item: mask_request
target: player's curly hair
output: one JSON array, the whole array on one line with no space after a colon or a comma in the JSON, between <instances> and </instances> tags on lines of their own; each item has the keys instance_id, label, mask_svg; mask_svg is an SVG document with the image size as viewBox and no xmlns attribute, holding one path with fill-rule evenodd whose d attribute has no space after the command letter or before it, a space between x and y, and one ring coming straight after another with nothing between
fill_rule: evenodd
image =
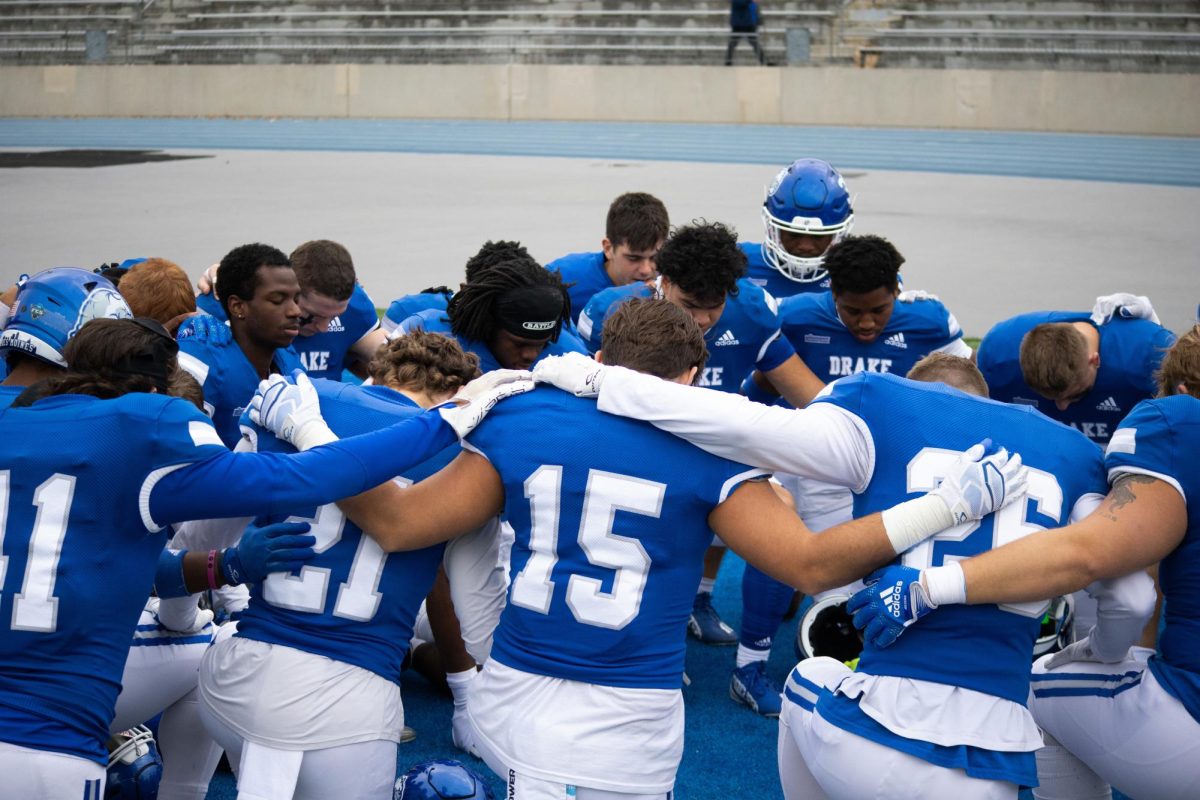
<instances>
[{"instance_id":1,"label":"player's curly hair","mask_svg":"<svg viewBox=\"0 0 1200 800\"><path fill-rule=\"evenodd\" d=\"M1178 392L1178 387L1182 384L1188 394L1200 399L1200 324L1197 324L1178 338L1174 345L1167 350L1156 376L1160 397L1170 396Z\"/></svg>"},{"instance_id":2,"label":"player's curly hair","mask_svg":"<svg viewBox=\"0 0 1200 800\"><path fill-rule=\"evenodd\" d=\"M260 243L242 245L233 249L222 258L218 269L216 291L222 306L228 316L232 317L228 305L229 299L234 296L247 301L253 298L258 285L258 269L262 266L290 267L291 263L289 257L276 248Z\"/></svg>"},{"instance_id":3,"label":"player's curly hair","mask_svg":"<svg viewBox=\"0 0 1200 800\"><path fill-rule=\"evenodd\" d=\"M719 222L708 222L701 219L676 229L666 241L657 257L657 268L660 274L698 302L716 304L723 302L727 296L737 294L737 281L746 273L747 261L745 254L738 248L736 234L732 229Z\"/></svg>"},{"instance_id":4,"label":"player's curly hair","mask_svg":"<svg viewBox=\"0 0 1200 800\"><path fill-rule=\"evenodd\" d=\"M155 378L143 371L138 371L139 366L152 366L169 376L178 368L176 344L161 332L157 332L134 320L95 319L84 325L76 335L69 340L63 350L63 356L69 366L63 374L31 386L17 398L21 405L27 405L42 397L66 394L83 394L107 400L133 392L153 392L164 388Z\"/></svg>"},{"instance_id":5,"label":"player's curly hair","mask_svg":"<svg viewBox=\"0 0 1200 800\"><path fill-rule=\"evenodd\" d=\"M486 343L493 339L499 327L495 312L496 301L505 293L516 288L545 286L558 290L562 298L562 308L549 339L556 342L564 324L569 324L571 317L571 304L567 289L558 273L547 270L531 258L515 258L494 264L477 274L475 280L465 283L449 302L447 312L453 333L459 337Z\"/></svg>"},{"instance_id":6,"label":"player's curly hair","mask_svg":"<svg viewBox=\"0 0 1200 800\"><path fill-rule=\"evenodd\" d=\"M475 354L464 352L456 340L443 334L415 330L381 345L369 364L368 371L375 384L438 395L455 392L479 374L479 359Z\"/></svg>"},{"instance_id":7,"label":"player's curly hair","mask_svg":"<svg viewBox=\"0 0 1200 800\"><path fill-rule=\"evenodd\" d=\"M466 283L474 282L481 272L497 264L518 259L524 259L535 261L527 250L520 242L507 240L493 241L489 240L472 256L467 261L465 267Z\"/></svg>"},{"instance_id":8,"label":"player's curly hair","mask_svg":"<svg viewBox=\"0 0 1200 800\"><path fill-rule=\"evenodd\" d=\"M899 270L905 259L889 241L881 237L872 235L847 236L829 248L824 257L823 265L830 277L831 291L835 294L866 294L883 287L895 292L899 287Z\"/></svg>"}]
</instances>

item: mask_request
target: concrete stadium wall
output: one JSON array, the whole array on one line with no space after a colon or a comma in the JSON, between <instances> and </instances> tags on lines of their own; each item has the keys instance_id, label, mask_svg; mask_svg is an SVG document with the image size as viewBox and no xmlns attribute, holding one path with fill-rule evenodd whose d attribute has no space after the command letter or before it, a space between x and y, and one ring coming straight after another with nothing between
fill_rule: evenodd
<instances>
[{"instance_id":1,"label":"concrete stadium wall","mask_svg":"<svg viewBox=\"0 0 1200 800\"><path fill-rule=\"evenodd\" d=\"M161 117L347 117L684 122L950 128L1200 136L1200 75L958 70L867 70L851 68L666 67L553 65L140 65L132 66L0 66L0 116Z\"/></svg>"}]
</instances>

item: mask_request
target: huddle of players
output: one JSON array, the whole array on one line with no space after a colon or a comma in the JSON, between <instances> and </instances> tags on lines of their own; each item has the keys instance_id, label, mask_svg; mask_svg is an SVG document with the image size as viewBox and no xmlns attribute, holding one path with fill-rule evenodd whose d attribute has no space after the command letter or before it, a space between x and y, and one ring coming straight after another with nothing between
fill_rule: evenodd
<instances>
[{"instance_id":1,"label":"huddle of players","mask_svg":"<svg viewBox=\"0 0 1200 800\"><path fill-rule=\"evenodd\" d=\"M255 584L241 632L209 650L199 706L223 745L239 756L239 790L249 796L329 796L322 784L355 764L367 798L390 786L400 710L395 671L441 554L433 540L481 527L502 510L515 529L510 594L485 671L474 683L467 709L480 752L519 797L559 796L568 784L585 796L662 797L671 789L682 746L682 648L675 630L705 605L692 600L709 526L765 571L747 570L745 624L730 692L762 713L779 714L781 702L761 667L795 584L809 591L840 586L904 552L904 564L931 567L1083 513L1085 496L1104 492L1098 451L1079 436L1008 406L967 404L962 395L865 375L904 372L926 352L970 353L951 314L928 296L897 305L901 256L877 237L846 237L852 218L844 183L828 165L806 159L780 172L764 206L767 242L741 246L723 225L698 223L666 236L665 209L656 240L621 239L610 225L624 203L654 209L653 197L626 194L614 204L602 253L567 257L549 265L561 282L511 242L485 245L460 292L431 292L394 303L387 316L399 333L388 351L433 343L415 330L450 332L485 369L537 367L548 354L600 348L604 362L727 391L720 412L705 414L696 442L728 457L790 473L800 489L818 479L842 489L799 494L801 516L829 525L849 520L848 489L859 517L934 487L953 455L931 455L929 446L960 452L989 434L1021 452L1055 457L1034 471L1058 479L1027 517L1022 503L972 526L920 514L922 536L950 527L932 546L901 548L875 528L874 551L845 547L837 534L816 540L841 573L812 575L814 544L797 531L795 559L780 559L787 542L756 540L775 512L783 531L796 515L762 510L777 500L751 469L734 465L699 468L694 450L670 459L679 441L602 417L584 425L595 406L546 389L500 405L445 471L409 490L337 505L286 507L286 516L310 519L319 558L295 574L275 573ZM1026 608L946 621L945 629L995 632L967 667L956 645L939 658L868 649L858 674L807 675L800 669L789 679L784 732L820 723L894 754L941 766L948 788L974 796L1034 782L1031 753L1042 741L1021 711L1028 679L1014 659L1042 611ZM215 287L230 326L184 323L179 361L202 382L205 406L227 446L238 445L243 422L260 449L277 438L240 413L260 377L288 369L292 337L306 367L337 369L347 341L373 351L378 332L342 321L359 286L323 287L271 247L245 246L223 259ZM1001 370L1019 366L1017 401L1056 400L1053 411L1081 413L1073 422L1099 440L1139 398L1170 334L1149 322L1119 315L1096 326L1083 314L1063 318L1044 376L1017 319L997 327L980 348ZM284 450L361 432L445 397L474 373L470 357L435 394L412 375L363 390L324 384L315 393L332 429L309 441L283 426ZM754 392L773 387L800 408L827 382L856 372L805 412L750 406L733 394L755 369ZM820 796L795 773L817 762L838 781L847 777L830 756L785 759L787 737L781 732L781 771L788 796ZM305 719L282 717L261 730L236 716L273 692ZM716 399L691 392L656 404L660 425ZM973 368L934 359L935 379L970 387ZM331 680L360 681L344 709L316 688ZM960 727L927 739L932 709L948 709ZM614 393L611 374L601 398L645 399L667 384ZM346 641L375 637L378 654L346 656ZM933 620L952 615L948 608L899 641L939 638ZM399 472L415 482L451 457L444 452L433 463ZM402 590L382 591L389 569L409 577ZM769 281L794 292L779 304L758 284ZM341 672L328 676L304 654L326 655ZM762 435L802 418L807 432ZM907 476L877 473L876 464L907 464ZM422 497L469 497L449 509ZM325 349L308 341L353 331ZM384 551L423 546L404 562ZM375 622L381 607L396 617L391 626ZM850 796L816 776L828 796ZM695 506L671 507L681 490ZM569 309L582 307L576 338ZM655 519L672 535L656 542ZM394 389L425 394L404 402ZM240 523L216 538L236 540ZM395 319L425 301L427 310ZM308 686L293 677L313 670Z\"/></svg>"}]
</instances>

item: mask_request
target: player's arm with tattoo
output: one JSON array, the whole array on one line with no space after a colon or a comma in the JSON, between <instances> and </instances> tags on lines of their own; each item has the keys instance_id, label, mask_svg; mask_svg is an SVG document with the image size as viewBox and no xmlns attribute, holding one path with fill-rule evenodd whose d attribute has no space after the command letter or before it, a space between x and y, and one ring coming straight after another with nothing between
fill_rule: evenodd
<instances>
[{"instance_id":1,"label":"player's arm with tattoo","mask_svg":"<svg viewBox=\"0 0 1200 800\"><path fill-rule=\"evenodd\" d=\"M1186 502L1174 486L1156 477L1128 472L1117 479L1099 507L1089 517L1065 528L1042 531L960 563L965 579L967 602L974 604L1031 601L1073 592L1099 580L1129 574L1157 563L1179 545L1187 530Z\"/></svg>"}]
</instances>

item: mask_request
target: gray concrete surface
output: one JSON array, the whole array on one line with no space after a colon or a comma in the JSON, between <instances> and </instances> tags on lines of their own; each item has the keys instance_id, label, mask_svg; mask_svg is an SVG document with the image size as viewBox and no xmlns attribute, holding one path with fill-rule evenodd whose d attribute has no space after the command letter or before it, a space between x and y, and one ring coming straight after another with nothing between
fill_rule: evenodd
<instances>
[{"instance_id":1,"label":"gray concrete surface","mask_svg":"<svg viewBox=\"0 0 1200 800\"><path fill-rule=\"evenodd\" d=\"M210 159L87 169L0 169L0 278L9 283L20 273L58 265L87 266L138 255L170 257L195 276L234 245L261 240L287 250L310 238L332 238L350 248L363 282L378 305L433 284L457 285L466 258L486 239L519 238L542 261L573 251L598 249L608 202L624 190L644 190L663 198L676 224L700 217L732 223L746 241L762 239L758 208L775 168L752 165L455 155L219 151ZM1122 290L1151 296L1166 326L1179 331L1194 321L1200 297L1200 188L904 172L846 170L857 213L856 232L887 235L909 259L903 271L909 288L926 288L939 294L959 317L968 335L980 336L999 319L1034 308L1089 308L1096 294Z\"/></svg>"}]
</instances>

